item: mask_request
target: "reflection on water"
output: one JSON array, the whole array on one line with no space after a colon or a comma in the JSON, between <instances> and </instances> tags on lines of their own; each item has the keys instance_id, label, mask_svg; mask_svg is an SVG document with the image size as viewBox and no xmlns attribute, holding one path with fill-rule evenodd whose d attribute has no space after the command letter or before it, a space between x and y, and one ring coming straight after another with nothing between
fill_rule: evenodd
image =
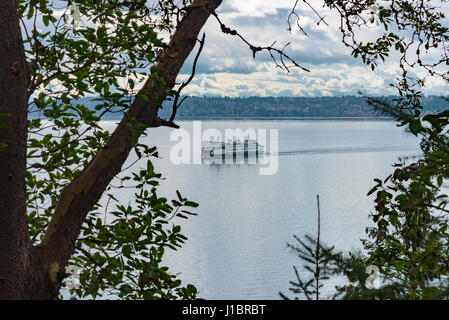
<instances>
[{"instance_id":1,"label":"reflection on water","mask_svg":"<svg viewBox=\"0 0 449 320\"><path fill-rule=\"evenodd\" d=\"M184 247L176 252L168 252L164 262L186 282L195 284L199 289L201 297L209 299L279 299L278 291L288 292L289 281L294 279L292 266L300 261L286 249L286 242L292 242L294 234L301 236L307 233L314 234L316 230L316 194L320 195L321 204L322 238L328 244L335 245L337 249L346 250L361 248L360 238L364 237L364 230L369 222L367 218L372 208L373 199L366 196L376 177L384 178L391 169L391 165L398 156L418 154L418 142L391 122L361 121L202 121L204 129L248 128L279 129L278 171L273 175L261 175L259 171L260 164L212 165L199 164L177 165L170 163L170 149L173 144L169 139L171 128L151 129L149 135L141 142L151 145L157 145L161 158L154 161L155 169L165 177L158 193L173 199L178 188L185 197L199 203L198 215L183 223L183 232L189 238ZM132 192L125 190L119 196L125 203L131 200ZM181 126L189 131L192 127L192 122L180 122Z\"/></svg>"}]
</instances>

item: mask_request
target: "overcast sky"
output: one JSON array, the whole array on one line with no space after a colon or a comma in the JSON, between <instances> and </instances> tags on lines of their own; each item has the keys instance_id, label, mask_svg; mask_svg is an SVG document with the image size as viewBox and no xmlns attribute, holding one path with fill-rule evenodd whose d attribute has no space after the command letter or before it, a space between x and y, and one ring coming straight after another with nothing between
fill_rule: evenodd
<instances>
[{"instance_id":1,"label":"overcast sky","mask_svg":"<svg viewBox=\"0 0 449 320\"><path fill-rule=\"evenodd\" d=\"M249 41L255 45L266 46L276 41L279 46L292 42L286 53L312 72L308 73L294 68L290 74L276 68L268 53L258 53L254 60L248 47L236 37L223 34L217 21L211 17L204 29L206 33L206 43L198 63L196 76L190 85L184 89L184 94L196 95L241 96L323 96L356 94L360 91L372 95L386 95L396 93L389 85L399 73L394 62L394 57L372 72L370 68L362 64L360 58L356 59L350 55L351 51L341 43L341 37L338 27L338 17L322 7L321 12L326 15L327 26L323 24L316 26L317 19L308 7L299 1L301 5L298 12L301 16L301 24L309 36L305 36L295 28L292 33L288 32L287 16L295 0L278 0L274 1L256 0L224 0L218 12L221 20L229 27L236 29ZM446 94L446 86L440 79L427 79L425 94ZM181 81L187 79L190 73L194 54L193 53L177 78ZM363 39L372 38L380 31L374 26L360 35ZM321 8L320 1L314 0L317 8Z\"/></svg>"}]
</instances>

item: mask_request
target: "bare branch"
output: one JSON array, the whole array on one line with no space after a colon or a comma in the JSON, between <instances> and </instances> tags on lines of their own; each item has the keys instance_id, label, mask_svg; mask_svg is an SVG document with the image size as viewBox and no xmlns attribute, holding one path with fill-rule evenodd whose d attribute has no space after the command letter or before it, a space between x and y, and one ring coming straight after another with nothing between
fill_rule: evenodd
<instances>
[{"instance_id":1,"label":"bare branch","mask_svg":"<svg viewBox=\"0 0 449 320\"><path fill-rule=\"evenodd\" d=\"M296 0L294 5L289 14L287 20L287 22L289 26L287 30L291 33L292 27L291 22L291 18L292 16L296 18L295 23L299 29L304 35L308 36L308 35L301 25L300 22L300 16L296 13L297 7L299 0ZM317 25L318 25L322 22L327 25L329 24L324 20L326 16L321 16L311 4L305 0L302 0L308 7L312 9L312 10L319 19L318 23L317 21Z\"/></svg>"},{"instance_id":2,"label":"bare branch","mask_svg":"<svg viewBox=\"0 0 449 320\"><path fill-rule=\"evenodd\" d=\"M264 51L268 51L273 60L277 67L281 68L287 72L290 72L290 68L295 67L302 69L303 71L310 72L307 68L303 67L293 59L284 52L285 48L290 44L285 45L282 49L278 49L273 47L274 43L270 46L255 46L248 41L239 33L235 30L228 27L220 20L217 14L214 10L209 9L211 13L216 19L220 25L223 33L239 37L244 43L248 45L252 52L254 59L257 52ZM279 55L280 64L274 56L273 53ZM293 65L287 65L284 61L284 59L288 60Z\"/></svg>"},{"instance_id":3,"label":"bare branch","mask_svg":"<svg viewBox=\"0 0 449 320\"><path fill-rule=\"evenodd\" d=\"M178 100L181 92L193 79L195 74L197 62L202 51L205 41L205 33L203 33L203 36L201 40L199 40L200 46L194 60L191 74L187 81L182 84L177 91L174 99L173 106L172 114L169 120L169 122L173 122L174 119L176 115L177 110L187 97L184 97L178 105Z\"/></svg>"}]
</instances>

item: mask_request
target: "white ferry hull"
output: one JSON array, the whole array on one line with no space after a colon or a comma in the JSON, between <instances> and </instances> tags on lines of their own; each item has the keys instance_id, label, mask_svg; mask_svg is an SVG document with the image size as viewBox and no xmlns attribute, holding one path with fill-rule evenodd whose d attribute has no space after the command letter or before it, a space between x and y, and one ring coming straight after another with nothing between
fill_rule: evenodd
<instances>
[{"instance_id":1,"label":"white ferry hull","mask_svg":"<svg viewBox=\"0 0 449 320\"><path fill-rule=\"evenodd\" d=\"M221 142L212 143L202 149L202 159L224 159L236 157L237 158L256 158L260 156L264 153L263 145L259 145L256 141L246 141L235 143L229 142L225 144Z\"/></svg>"}]
</instances>

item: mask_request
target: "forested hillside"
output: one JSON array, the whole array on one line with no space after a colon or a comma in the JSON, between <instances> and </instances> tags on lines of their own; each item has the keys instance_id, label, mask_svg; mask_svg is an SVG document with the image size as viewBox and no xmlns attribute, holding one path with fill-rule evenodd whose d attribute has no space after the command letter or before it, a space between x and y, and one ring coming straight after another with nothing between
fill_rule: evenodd
<instances>
[{"instance_id":1,"label":"forested hillside","mask_svg":"<svg viewBox=\"0 0 449 320\"><path fill-rule=\"evenodd\" d=\"M219 118L268 118L291 117L380 117L380 114L376 114L366 101L365 97L351 96L344 96L340 97L246 97L242 98L216 97L188 97L183 103L177 113L177 119L196 119ZM426 111L442 110L449 106L449 102L442 97L434 96L424 97L423 105ZM159 114L164 118L168 118L172 110L172 101L165 101ZM102 102L95 101L91 98L85 98L78 101L78 103L82 104L92 110ZM115 109L115 112L109 112L105 118L113 119L121 117L120 109ZM394 97L385 97L387 101L392 101Z\"/></svg>"},{"instance_id":2,"label":"forested hillside","mask_svg":"<svg viewBox=\"0 0 449 320\"><path fill-rule=\"evenodd\" d=\"M177 113L177 119L185 119L262 118L322 117L382 117L382 115L374 112L371 106L366 102L366 98L355 96L344 96L340 97L245 97L241 98L217 97L188 97L182 104ZM442 97L436 96L427 96L423 100L425 112L448 109L449 103ZM105 107L102 101L91 97L79 99L76 103L84 106L90 110L95 110L97 106ZM103 115L103 119L119 119L123 115L120 107L111 107L107 113ZM169 118L172 111L172 101L165 101L159 113L162 118ZM28 115L32 118L41 115L37 112ZM388 101L392 101L395 97L391 96L383 98ZM70 113L70 107L65 111Z\"/></svg>"},{"instance_id":3,"label":"forested hillside","mask_svg":"<svg viewBox=\"0 0 449 320\"><path fill-rule=\"evenodd\" d=\"M178 111L177 118L197 119L208 118L219 118L228 117L232 118L273 117L372 117L381 116L380 114L376 114L368 104L365 97L351 96L345 96L341 97L316 97L312 98L304 97L249 97L245 98L195 97L191 97L187 98ZM446 109L449 103L441 97L434 96L424 97L424 106L426 110ZM171 107L170 102L165 102L163 110L159 113L163 116L169 115L171 111ZM395 97L386 97L390 102Z\"/></svg>"}]
</instances>

